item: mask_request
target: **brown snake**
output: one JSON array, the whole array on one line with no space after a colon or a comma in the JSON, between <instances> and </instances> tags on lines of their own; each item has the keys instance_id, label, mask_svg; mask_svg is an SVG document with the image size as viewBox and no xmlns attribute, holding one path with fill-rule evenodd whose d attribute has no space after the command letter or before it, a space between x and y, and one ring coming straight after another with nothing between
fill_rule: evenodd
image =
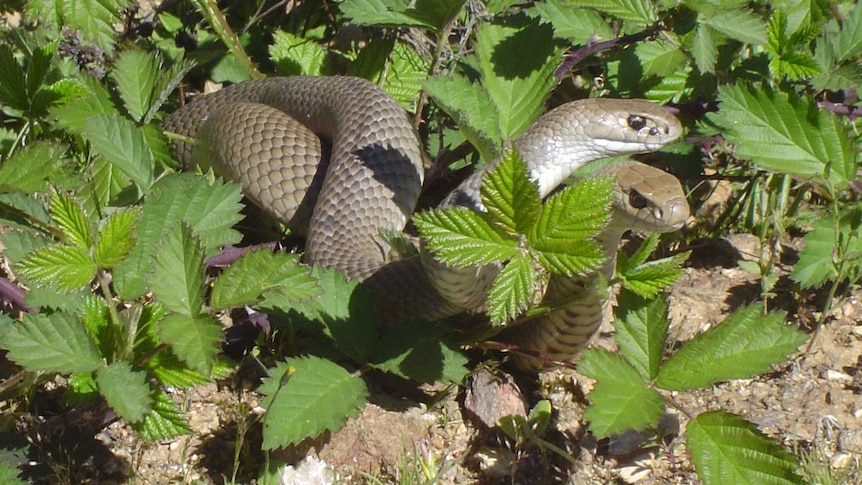
<instances>
[{"instance_id":1,"label":"brown snake","mask_svg":"<svg viewBox=\"0 0 862 485\"><path fill-rule=\"evenodd\" d=\"M185 168L201 163L211 165L222 177L239 182L248 198L275 218L306 237L305 262L343 269L350 278L362 280L377 296L383 319L394 322L410 318L433 320L478 307L483 301L496 269L485 267L457 271L426 260L427 272L415 257L386 264L389 247L380 235L381 228L400 232L415 208L423 179L421 143L404 110L387 94L367 81L349 77L272 78L238 84L198 98L169 116L162 125L165 130L198 140L196 144L174 142L178 157ZM593 99L570 102L543 115L514 144L539 185L542 198L579 167L604 157L653 151L681 135L681 125L671 114L644 100ZM672 230L678 228L683 206L687 218L688 205L658 192L648 197L656 209L673 215L673 223L666 227L662 219L644 224L646 230ZM466 180L444 201L443 206L464 205L482 210L477 193L482 176L492 163ZM547 340L526 334L515 341L560 354L559 349L547 347ZM657 180L675 199L683 192L678 182L670 182L660 176ZM621 229L630 229L638 220L618 218ZM556 323L540 324L551 329L546 335L563 334ZM619 167L614 175L636 173L636 169ZM659 170L637 164L650 175L665 174ZM620 239L613 228L605 239Z\"/></svg>"}]
</instances>

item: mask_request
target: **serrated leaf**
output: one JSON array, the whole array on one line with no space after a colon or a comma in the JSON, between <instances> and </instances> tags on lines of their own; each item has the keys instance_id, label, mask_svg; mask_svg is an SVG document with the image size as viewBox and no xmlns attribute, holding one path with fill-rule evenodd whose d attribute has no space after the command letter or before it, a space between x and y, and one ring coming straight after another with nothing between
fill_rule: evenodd
<instances>
[{"instance_id":1,"label":"serrated leaf","mask_svg":"<svg viewBox=\"0 0 862 485\"><path fill-rule=\"evenodd\" d=\"M0 165L0 192L15 191L26 193L37 192L45 192L48 188L48 182L62 160L66 147L55 143L44 141L40 141L35 143L28 145L17 151Z\"/></svg>"},{"instance_id":2,"label":"serrated leaf","mask_svg":"<svg viewBox=\"0 0 862 485\"><path fill-rule=\"evenodd\" d=\"M101 268L111 268L127 257L136 243L136 227L140 217L140 211L137 207L112 213L99 232L94 252L94 259Z\"/></svg>"},{"instance_id":3,"label":"serrated leaf","mask_svg":"<svg viewBox=\"0 0 862 485\"><path fill-rule=\"evenodd\" d=\"M698 24L691 40L691 53L694 58L698 71L702 73L713 73L718 55L718 44L711 28L702 24Z\"/></svg>"},{"instance_id":4,"label":"serrated leaf","mask_svg":"<svg viewBox=\"0 0 862 485\"><path fill-rule=\"evenodd\" d=\"M829 41L833 55L837 62L841 62L850 60L855 56L862 52L862 7L857 1L848 18L841 20L840 25L837 19L833 18L827 25L826 30L830 32L826 37Z\"/></svg>"},{"instance_id":5,"label":"serrated leaf","mask_svg":"<svg viewBox=\"0 0 862 485\"><path fill-rule=\"evenodd\" d=\"M614 324L615 330L614 339L620 347L620 353L638 372L645 381L652 381L657 375L661 364L667 336L667 318L668 304L666 298L655 298L651 300L645 300L631 292L623 290L617 298L617 305L614 311L615 319Z\"/></svg>"},{"instance_id":6,"label":"serrated leaf","mask_svg":"<svg viewBox=\"0 0 862 485\"><path fill-rule=\"evenodd\" d=\"M498 116L497 110L488 94L480 84L471 82L465 78L457 76L429 78L425 80L424 87L435 103L439 106L457 123L460 130L480 154L481 158L487 162L493 161L499 156L499 152L503 139L497 120Z\"/></svg>"},{"instance_id":7,"label":"serrated leaf","mask_svg":"<svg viewBox=\"0 0 862 485\"><path fill-rule=\"evenodd\" d=\"M82 324L72 315L61 312L56 312L49 315L41 314L26 314L22 321L9 329L3 336L0 346L8 351L7 358L30 370L62 373L91 372L102 366L102 360L97 348L87 334Z\"/></svg>"},{"instance_id":8,"label":"serrated leaf","mask_svg":"<svg viewBox=\"0 0 862 485\"><path fill-rule=\"evenodd\" d=\"M181 220L190 226L199 239L206 255L210 256L223 245L238 243L241 235L231 227L241 219L241 193L238 185L225 183L217 180L210 183L203 177L187 173L167 175L155 184L143 208L141 219L138 225L137 243L128 258L115 267L114 282L121 297L132 301L148 291L144 284L144 276L151 270L152 260L167 231L172 230Z\"/></svg>"},{"instance_id":9,"label":"serrated leaf","mask_svg":"<svg viewBox=\"0 0 862 485\"><path fill-rule=\"evenodd\" d=\"M800 284L802 288L814 288L837 277L837 264L841 263L836 258L836 249L839 245L839 237L843 244L848 244L847 254L862 254L862 234L853 228L858 222L859 212L850 210L841 215L838 225L840 234L836 234L836 222L829 217L819 218L813 224L813 228L803 239L805 246L799 254L799 260L793 269L790 278ZM850 260L844 262L859 265Z\"/></svg>"},{"instance_id":10,"label":"serrated leaf","mask_svg":"<svg viewBox=\"0 0 862 485\"><path fill-rule=\"evenodd\" d=\"M544 21L549 23L553 26L556 37L566 39L574 45L582 45L593 39L610 39L614 37L613 31L597 12L585 9L572 9L565 0L547 0L543 2L536 2L532 7L534 14L539 16Z\"/></svg>"},{"instance_id":11,"label":"serrated leaf","mask_svg":"<svg viewBox=\"0 0 862 485\"><path fill-rule=\"evenodd\" d=\"M51 198L51 215L54 222L61 231L62 239L66 243L86 251L90 248L91 237L90 230L90 222L88 217L79 203L71 197L55 191Z\"/></svg>"},{"instance_id":12,"label":"serrated leaf","mask_svg":"<svg viewBox=\"0 0 862 485\"><path fill-rule=\"evenodd\" d=\"M154 168L152 159L144 139L142 129L130 120L120 117L100 114L90 117L84 124L83 135L91 144L95 150L111 163L128 175L140 189L146 191L152 185L154 177Z\"/></svg>"},{"instance_id":13,"label":"serrated leaf","mask_svg":"<svg viewBox=\"0 0 862 485\"><path fill-rule=\"evenodd\" d=\"M605 255L593 240L609 221L610 214L609 209L612 179L605 177L597 177L581 181L548 198L541 210L539 219L527 236L532 247L539 252L539 260L543 267L556 274L573 275L584 274L597 268L605 259Z\"/></svg>"},{"instance_id":14,"label":"serrated leaf","mask_svg":"<svg viewBox=\"0 0 862 485\"><path fill-rule=\"evenodd\" d=\"M164 391L158 388L153 390L150 396L152 400L152 410L140 422L132 423L132 428L144 439L152 442L174 438L180 435L187 434L192 431L182 412Z\"/></svg>"},{"instance_id":15,"label":"serrated leaf","mask_svg":"<svg viewBox=\"0 0 862 485\"><path fill-rule=\"evenodd\" d=\"M582 360L578 366L579 372L598 381L587 397L593 403L584 414L584 419L590 421L589 428L598 439L632 429L637 430L656 425L664 409L664 400L658 392L648 387L646 382L636 369L618 354L614 354L603 349L592 348L584 351Z\"/></svg>"},{"instance_id":16,"label":"serrated leaf","mask_svg":"<svg viewBox=\"0 0 862 485\"><path fill-rule=\"evenodd\" d=\"M411 26L428 27L434 27L404 13L410 3L405 0L346 0L339 5L339 9L351 22L359 25L378 26L407 27Z\"/></svg>"},{"instance_id":17,"label":"serrated leaf","mask_svg":"<svg viewBox=\"0 0 862 485\"><path fill-rule=\"evenodd\" d=\"M24 71L15 58L13 52L9 46L4 44L0 46L0 77L3 81L0 85L0 102L6 105L19 110L24 111L29 108L26 82Z\"/></svg>"},{"instance_id":18,"label":"serrated leaf","mask_svg":"<svg viewBox=\"0 0 862 485\"><path fill-rule=\"evenodd\" d=\"M540 209L541 201L539 197L538 183L530 178L530 173L515 149L509 149L495 167L485 174L480 189L481 200L493 223L500 225L505 231L512 235L525 234L530 230L537 220Z\"/></svg>"},{"instance_id":19,"label":"serrated leaf","mask_svg":"<svg viewBox=\"0 0 862 485\"><path fill-rule=\"evenodd\" d=\"M300 37L282 30L276 30L273 35L273 41L268 50L270 58L275 65L277 73L281 75L298 75L317 76L325 74L324 70L327 52L320 44L313 40Z\"/></svg>"},{"instance_id":20,"label":"serrated leaf","mask_svg":"<svg viewBox=\"0 0 862 485\"><path fill-rule=\"evenodd\" d=\"M105 86L92 77L84 77L81 82L89 94L73 100L50 110L50 116L55 119L60 127L74 134L82 134L85 130L87 120L96 115L104 115L117 116L118 112L109 92Z\"/></svg>"},{"instance_id":21,"label":"serrated leaf","mask_svg":"<svg viewBox=\"0 0 862 485\"><path fill-rule=\"evenodd\" d=\"M721 411L711 411L698 415L686 425L686 442L698 475L705 485L733 484L768 485L787 485L804 483L802 479L796 472L798 465L797 460L772 439L760 432L754 424L746 421L739 416Z\"/></svg>"},{"instance_id":22,"label":"serrated leaf","mask_svg":"<svg viewBox=\"0 0 862 485\"><path fill-rule=\"evenodd\" d=\"M274 253L266 248L247 252L228 267L219 277L213 286L210 299L211 306L217 310L233 308L257 303L265 292L276 289L289 298L293 298L298 302L318 295L320 291L316 279L311 276L307 267L301 266L297 255L284 253Z\"/></svg>"},{"instance_id":23,"label":"serrated leaf","mask_svg":"<svg viewBox=\"0 0 862 485\"><path fill-rule=\"evenodd\" d=\"M142 363L142 367L151 375L157 379L162 385L183 388L187 388L207 382L209 379L209 375L204 375L190 368L171 351L165 350L157 353L149 359Z\"/></svg>"},{"instance_id":24,"label":"serrated leaf","mask_svg":"<svg viewBox=\"0 0 862 485\"><path fill-rule=\"evenodd\" d=\"M538 275L531 258L525 255L520 255L509 261L495 278L488 295L488 308L487 312L491 320L492 325L499 326L511 321L523 313L533 297L538 279Z\"/></svg>"},{"instance_id":25,"label":"serrated leaf","mask_svg":"<svg viewBox=\"0 0 862 485\"><path fill-rule=\"evenodd\" d=\"M410 17L434 28L439 32L442 31L443 27L455 17L461 10L466 0L418 0L411 3L409 7L403 12Z\"/></svg>"},{"instance_id":26,"label":"serrated leaf","mask_svg":"<svg viewBox=\"0 0 862 485\"><path fill-rule=\"evenodd\" d=\"M315 267L311 275L318 281L321 292L319 297L315 298L306 313L324 323L327 332L338 348L356 362L364 363L372 356L379 332L375 316L376 312L373 299L367 290L356 281L348 281L344 273L338 270Z\"/></svg>"},{"instance_id":27,"label":"serrated leaf","mask_svg":"<svg viewBox=\"0 0 862 485\"><path fill-rule=\"evenodd\" d=\"M737 157L752 160L755 164L768 170L803 177L821 176L825 171L837 190L842 190L855 175L857 154L847 128L840 118L824 110L819 110L813 100L784 93L753 89L737 85L722 85L719 91L720 112L706 115L708 119L723 129L729 141L736 144L734 151Z\"/></svg>"},{"instance_id":28,"label":"serrated leaf","mask_svg":"<svg viewBox=\"0 0 862 485\"><path fill-rule=\"evenodd\" d=\"M412 321L399 324L387 329L372 354L374 358L370 364L376 368L404 378L429 383L444 381L460 383L468 373L466 357L455 347L445 342L444 338L448 329L442 325L419 321Z\"/></svg>"},{"instance_id":29,"label":"serrated leaf","mask_svg":"<svg viewBox=\"0 0 862 485\"><path fill-rule=\"evenodd\" d=\"M668 288L684 274L683 263L689 256L691 252L685 252L666 258L645 263L635 268L628 268L624 271L620 269L622 265L618 265L617 275L622 281L625 288L645 298L652 298L660 292ZM620 253L618 263L624 264L624 255Z\"/></svg>"},{"instance_id":30,"label":"serrated leaf","mask_svg":"<svg viewBox=\"0 0 862 485\"><path fill-rule=\"evenodd\" d=\"M145 372L132 369L131 363L124 361L118 361L98 370L96 378L100 393L104 396L106 401L116 413L130 423L140 422L151 409L150 389L147 383L147 377Z\"/></svg>"},{"instance_id":31,"label":"serrated leaf","mask_svg":"<svg viewBox=\"0 0 862 485\"><path fill-rule=\"evenodd\" d=\"M12 264L16 264L29 253L37 249L43 248L52 244L54 240L44 234L29 229L24 231L11 231L0 234L0 239L4 247L3 254Z\"/></svg>"},{"instance_id":32,"label":"serrated leaf","mask_svg":"<svg viewBox=\"0 0 862 485\"><path fill-rule=\"evenodd\" d=\"M767 30L766 23L758 16L749 10L741 8L727 9L720 10L710 17L706 19L704 23L713 29L732 39L751 44L761 45L767 43Z\"/></svg>"},{"instance_id":33,"label":"serrated leaf","mask_svg":"<svg viewBox=\"0 0 862 485\"><path fill-rule=\"evenodd\" d=\"M190 317L178 314L169 314L158 323L160 338L171 347L172 351L191 368L206 376L210 375L215 358L220 349L220 342L222 338L222 327L220 323L209 315Z\"/></svg>"},{"instance_id":34,"label":"serrated leaf","mask_svg":"<svg viewBox=\"0 0 862 485\"><path fill-rule=\"evenodd\" d=\"M182 223L173 230L168 232L163 244L159 247L154 262L154 271L151 281L152 290L156 299L163 304L166 309L189 317L197 317L201 313L203 305L203 268L204 255L199 240L188 225Z\"/></svg>"},{"instance_id":35,"label":"serrated leaf","mask_svg":"<svg viewBox=\"0 0 862 485\"><path fill-rule=\"evenodd\" d=\"M624 21L624 22L633 24L633 28L637 28L653 24L657 19L652 2L645 0L573 0L569 3L574 6L592 8Z\"/></svg>"},{"instance_id":36,"label":"serrated leaf","mask_svg":"<svg viewBox=\"0 0 862 485\"><path fill-rule=\"evenodd\" d=\"M791 52L783 52L773 55L770 60L769 69L773 76L777 78L786 78L792 80L806 79L814 76L820 74L821 70L813 56L807 53Z\"/></svg>"},{"instance_id":37,"label":"serrated leaf","mask_svg":"<svg viewBox=\"0 0 862 485\"><path fill-rule=\"evenodd\" d=\"M80 307L80 319L89 336L99 350L100 354L106 356L113 356L116 348L116 343L113 332L113 324L111 323L107 305L104 299L91 293L84 297L83 301Z\"/></svg>"},{"instance_id":38,"label":"serrated leaf","mask_svg":"<svg viewBox=\"0 0 862 485\"><path fill-rule=\"evenodd\" d=\"M56 2L52 0L32 0L27 3L27 11L30 17L39 17L57 30L64 26L81 32L83 44L95 43L100 48L108 54L112 53L117 34L114 28L115 24L122 24L122 19L119 15L130 2L126 0L83 0L68 2Z\"/></svg>"},{"instance_id":39,"label":"serrated leaf","mask_svg":"<svg viewBox=\"0 0 862 485\"><path fill-rule=\"evenodd\" d=\"M380 71L379 75L371 78L383 86L385 91L389 94L408 112L415 112L417 102L429 69L428 62L411 46L404 42L396 41L387 62Z\"/></svg>"},{"instance_id":40,"label":"serrated leaf","mask_svg":"<svg viewBox=\"0 0 862 485\"><path fill-rule=\"evenodd\" d=\"M97 267L84 250L60 244L56 244L31 252L16 266L21 276L42 286L55 286L63 292L72 292L89 284L96 275Z\"/></svg>"},{"instance_id":41,"label":"serrated leaf","mask_svg":"<svg viewBox=\"0 0 862 485\"><path fill-rule=\"evenodd\" d=\"M517 239L503 235L478 213L466 208L455 208L443 210L431 210L414 216L414 222L429 248L442 262L458 267L466 267L508 260L520 254Z\"/></svg>"},{"instance_id":42,"label":"serrated leaf","mask_svg":"<svg viewBox=\"0 0 862 485\"><path fill-rule=\"evenodd\" d=\"M658 375L657 386L670 390L687 390L706 387L716 382L738 378L747 378L771 370L773 365L783 361L807 339L806 335L795 328L784 324L785 313L776 312L765 315L761 304L753 304L738 309L717 326L699 335L682 346L664 365Z\"/></svg>"},{"instance_id":43,"label":"serrated leaf","mask_svg":"<svg viewBox=\"0 0 862 485\"><path fill-rule=\"evenodd\" d=\"M142 122L152 103L152 99L157 81L160 75L159 68L160 63L155 54L138 50L130 49L120 53L110 74L116 83L117 89L126 109L134 121Z\"/></svg>"},{"instance_id":44,"label":"serrated leaf","mask_svg":"<svg viewBox=\"0 0 862 485\"><path fill-rule=\"evenodd\" d=\"M323 358L310 356L291 359L286 363L281 363L270 372L269 376L257 390L266 397L261 404L267 410L264 418L263 449L269 450L297 443L308 437L315 437L327 430L336 431L343 426L347 418L356 417L364 404L367 391L363 381L336 364ZM294 371L287 375L289 370Z\"/></svg>"},{"instance_id":45,"label":"serrated leaf","mask_svg":"<svg viewBox=\"0 0 862 485\"><path fill-rule=\"evenodd\" d=\"M521 16L508 18L508 24L483 23L477 28L475 46L482 85L496 108L499 130L504 140L512 140L524 132L544 109L544 102L556 83L554 72L558 64L561 51L555 45L552 26Z\"/></svg>"},{"instance_id":46,"label":"serrated leaf","mask_svg":"<svg viewBox=\"0 0 862 485\"><path fill-rule=\"evenodd\" d=\"M665 77L675 72L686 64L688 60L686 55L678 47L667 41L655 41L636 44L636 50L637 56L643 68L643 77Z\"/></svg>"}]
</instances>

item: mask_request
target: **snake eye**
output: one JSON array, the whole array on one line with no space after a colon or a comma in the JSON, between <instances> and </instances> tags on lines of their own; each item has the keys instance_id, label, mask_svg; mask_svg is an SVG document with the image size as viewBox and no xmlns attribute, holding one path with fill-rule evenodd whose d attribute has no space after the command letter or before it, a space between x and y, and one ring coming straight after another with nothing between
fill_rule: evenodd
<instances>
[{"instance_id":1,"label":"snake eye","mask_svg":"<svg viewBox=\"0 0 862 485\"><path fill-rule=\"evenodd\" d=\"M635 190L630 192L629 198L629 202L630 206L636 209L641 209L647 206L647 201L645 197Z\"/></svg>"},{"instance_id":2,"label":"snake eye","mask_svg":"<svg viewBox=\"0 0 862 485\"><path fill-rule=\"evenodd\" d=\"M635 130L640 130L646 126L646 120L642 116L636 115L631 115L627 118L627 122L630 127Z\"/></svg>"}]
</instances>

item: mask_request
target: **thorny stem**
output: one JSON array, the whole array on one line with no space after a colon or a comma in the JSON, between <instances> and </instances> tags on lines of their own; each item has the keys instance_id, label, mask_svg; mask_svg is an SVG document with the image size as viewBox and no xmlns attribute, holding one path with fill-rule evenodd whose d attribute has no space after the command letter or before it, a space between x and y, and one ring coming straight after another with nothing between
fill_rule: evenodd
<instances>
[{"instance_id":1,"label":"thorny stem","mask_svg":"<svg viewBox=\"0 0 862 485\"><path fill-rule=\"evenodd\" d=\"M137 328L123 333L123 323L115 304L115 298L111 290L109 278L106 271L100 269L97 276L103 295L107 303L107 307L109 314L113 336L119 347L115 358L119 360L126 360L131 354L132 345Z\"/></svg>"},{"instance_id":2,"label":"thorny stem","mask_svg":"<svg viewBox=\"0 0 862 485\"><path fill-rule=\"evenodd\" d=\"M208 21L218 36L252 79L260 79L264 77L262 73L258 70L254 63L245 52L238 38L229 25L223 14L219 8L216 0L195 0L195 4L202 14Z\"/></svg>"},{"instance_id":3,"label":"thorny stem","mask_svg":"<svg viewBox=\"0 0 862 485\"><path fill-rule=\"evenodd\" d=\"M599 42L588 41L585 45L568 54L565 59L555 71L555 75L559 80L566 76L573 66L578 64L588 57L599 52L615 48L620 45L628 45L654 37L664 30L663 26L660 22L656 22L651 26L637 33L626 35L610 40Z\"/></svg>"}]
</instances>

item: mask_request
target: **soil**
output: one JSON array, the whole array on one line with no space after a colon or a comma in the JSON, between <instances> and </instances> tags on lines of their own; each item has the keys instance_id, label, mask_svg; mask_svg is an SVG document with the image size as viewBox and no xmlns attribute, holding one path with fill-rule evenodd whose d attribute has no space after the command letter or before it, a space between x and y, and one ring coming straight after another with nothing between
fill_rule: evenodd
<instances>
[{"instance_id":1,"label":"soil","mask_svg":"<svg viewBox=\"0 0 862 485\"><path fill-rule=\"evenodd\" d=\"M424 483L418 463L429 464L441 484L509 484L698 483L681 437L687 418L679 411L667 411L657 435L632 433L596 441L588 431L582 418L592 381L572 370L558 369L536 376L519 376L515 385L505 373L477 372L487 383L473 390L393 385L390 379L369 378L370 400L358 418L349 420L344 428L274 457L296 465L281 470L283 483L307 484L352 483ZM808 456L809 468L835 478L831 483L862 484L862 292L856 291L840 303L825 325L813 325L820 302L774 301L772 309L787 311L789 323L811 330L810 340L786 363L760 377L723 383L702 391L670 394L679 409L691 416L711 409L738 413L799 456ZM144 443L121 421L114 422L90 438L57 447L51 454L55 469L66 467L66 483L251 483L261 468L259 418L256 394L229 383L213 383L173 392L173 397L186 408L194 434L158 443ZM670 291L670 334L680 343L713 326L740 305L759 300L759 279L737 267L736 260L757 254L756 239L734 235L717 243L711 241L695 251L683 276ZM491 425L500 415L523 413L539 399L550 399L554 410L551 426L542 438L569 454L569 460L530 442L515 443ZM593 345L613 347L608 325ZM781 296L789 266L778 266L783 273L776 291ZM793 248L785 248L785 257L792 259Z\"/></svg>"}]
</instances>

